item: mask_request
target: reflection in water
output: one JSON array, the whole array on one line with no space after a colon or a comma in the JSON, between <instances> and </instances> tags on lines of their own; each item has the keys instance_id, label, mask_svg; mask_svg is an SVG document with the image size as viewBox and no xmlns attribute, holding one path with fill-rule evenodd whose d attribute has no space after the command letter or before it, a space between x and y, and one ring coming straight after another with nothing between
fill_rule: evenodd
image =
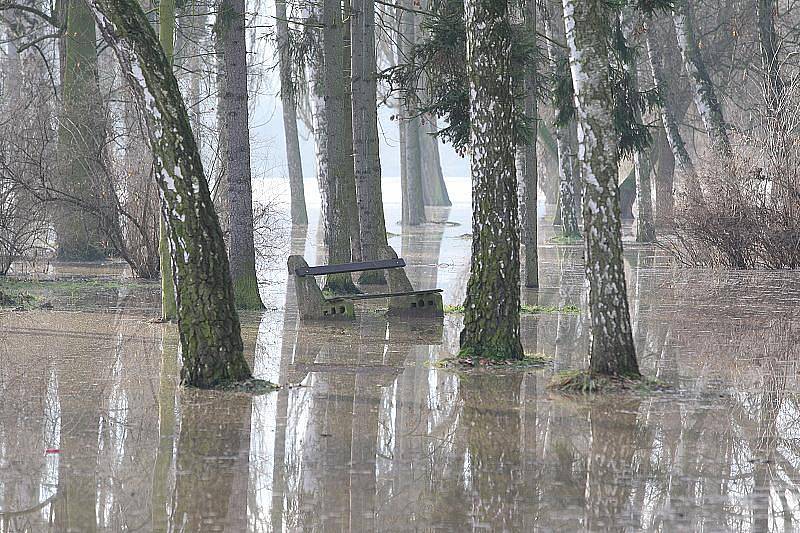
<instances>
[{"instance_id":1,"label":"reflection in water","mask_svg":"<svg viewBox=\"0 0 800 533\"><path fill-rule=\"evenodd\" d=\"M635 335L643 370L676 387L668 393L585 399L551 396L544 386L553 370L583 365L586 342L585 315L550 313L524 316L522 326L525 350L554 356L553 367L525 372L454 374L431 363L454 350L461 320L448 315L443 324L387 320L374 302L363 306L354 324L316 325L298 323L291 276L276 267L264 296L277 311L243 316L250 359L259 376L292 386L262 397L179 389L177 344L171 327L146 323L115 300L116 313L0 312L0 531L114 531L471 530L500 531L642 529L791 531L800 519L800 422L796 315L800 281L790 273L675 271L654 251L640 247L625 251ZM455 295L470 243L456 237L465 230L431 223L396 243L409 261L412 283L421 287L440 286ZM580 248L542 246L541 290L523 292L525 304L545 306L585 305ZM301 231L291 239L293 249L313 257L314 240Z\"/></svg>"}]
</instances>

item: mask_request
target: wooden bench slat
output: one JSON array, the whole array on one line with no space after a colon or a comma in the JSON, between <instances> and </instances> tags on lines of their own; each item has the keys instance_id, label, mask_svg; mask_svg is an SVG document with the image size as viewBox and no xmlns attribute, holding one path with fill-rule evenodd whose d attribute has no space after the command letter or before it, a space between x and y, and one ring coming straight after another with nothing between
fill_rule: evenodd
<instances>
[{"instance_id":1,"label":"wooden bench slat","mask_svg":"<svg viewBox=\"0 0 800 533\"><path fill-rule=\"evenodd\" d=\"M410 291L406 292L390 293L355 294L351 295L337 296L329 298L325 298L327 302L334 302L344 300L362 300L407 296L438 293L443 292L443 289L432 289L430 290Z\"/></svg>"},{"instance_id":2,"label":"wooden bench slat","mask_svg":"<svg viewBox=\"0 0 800 533\"><path fill-rule=\"evenodd\" d=\"M403 258L382 260L330 265L312 266L295 269L295 274L299 277L345 273L399 268L407 266Z\"/></svg>"}]
</instances>

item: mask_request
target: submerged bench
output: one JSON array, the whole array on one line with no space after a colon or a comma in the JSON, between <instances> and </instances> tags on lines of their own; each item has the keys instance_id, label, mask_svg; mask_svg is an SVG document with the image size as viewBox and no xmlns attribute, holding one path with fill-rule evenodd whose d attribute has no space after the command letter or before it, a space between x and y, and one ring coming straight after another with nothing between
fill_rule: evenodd
<instances>
[{"instance_id":1,"label":"submerged bench","mask_svg":"<svg viewBox=\"0 0 800 533\"><path fill-rule=\"evenodd\" d=\"M441 289L416 291L404 271L405 261L397 256L392 247L386 246L382 253L383 258L374 261L318 266L310 267L301 255L291 255L288 260L288 271L294 276L300 319L351 319L355 317L353 301L386 298L389 302L388 315L397 316L415 316L442 317L444 313ZM325 298L313 276L368 271L384 269L389 288L389 293L344 295Z\"/></svg>"}]
</instances>

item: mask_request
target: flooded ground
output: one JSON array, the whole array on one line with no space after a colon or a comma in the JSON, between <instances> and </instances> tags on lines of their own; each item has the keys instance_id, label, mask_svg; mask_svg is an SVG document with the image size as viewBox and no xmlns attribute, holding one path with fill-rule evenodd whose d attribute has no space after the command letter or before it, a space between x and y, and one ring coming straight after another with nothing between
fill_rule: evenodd
<instances>
[{"instance_id":1,"label":"flooded ground","mask_svg":"<svg viewBox=\"0 0 800 533\"><path fill-rule=\"evenodd\" d=\"M542 220L541 290L524 290L523 302L545 306L577 305L583 312L525 315L521 321L525 351L549 356L553 363L536 370L460 374L438 368L434 362L456 351L461 317L448 314L443 323L388 320L373 306L359 306L355 323L312 326L298 323L293 285L284 268L287 252L304 253L311 264L320 262L315 228L285 236L281 251L265 261L263 294L268 311L242 316L247 355L258 377L293 386L259 397L176 388L178 357L175 327L147 322L157 313L158 293L152 286L104 288L99 299L54 300L54 310L0 311L0 530L5 531L452 531L615 530L792 531L800 519L800 400L798 330L800 272L722 272L675 269L660 250L627 244L625 258L635 336L643 372L674 387L668 392L571 399L545 389L553 372L585 366L587 328L580 247L548 245L549 225ZM417 288L443 287L446 303L460 303L466 286L470 244L467 206L458 205L435 216L462 224L429 224L389 240L409 264L408 275Z\"/></svg>"}]
</instances>

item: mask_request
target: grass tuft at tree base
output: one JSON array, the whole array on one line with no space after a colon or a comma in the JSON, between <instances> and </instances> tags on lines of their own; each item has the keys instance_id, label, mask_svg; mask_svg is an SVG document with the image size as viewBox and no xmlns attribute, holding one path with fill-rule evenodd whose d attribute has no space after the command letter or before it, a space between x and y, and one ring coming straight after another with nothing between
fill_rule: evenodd
<instances>
[{"instance_id":1,"label":"grass tuft at tree base","mask_svg":"<svg viewBox=\"0 0 800 533\"><path fill-rule=\"evenodd\" d=\"M280 389L280 386L265 380L253 378L244 381L228 382L223 382L214 387L214 389L229 392L235 392L256 395L263 395Z\"/></svg>"},{"instance_id":2,"label":"grass tuft at tree base","mask_svg":"<svg viewBox=\"0 0 800 533\"><path fill-rule=\"evenodd\" d=\"M571 304L562 307L552 306L534 306L524 304L520 306L520 314L555 314L559 313L570 314L580 314L580 308ZM463 305L446 305L443 311L447 314L463 314L465 310Z\"/></svg>"},{"instance_id":3,"label":"grass tuft at tree base","mask_svg":"<svg viewBox=\"0 0 800 533\"><path fill-rule=\"evenodd\" d=\"M648 392L669 390L671 387L662 382L642 376L610 376L584 371L562 371L554 376L548 385L548 389L567 394L592 394L615 393L630 391L637 392Z\"/></svg>"},{"instance_id":4,"label":"grass tuft at tree base","mask_svg":"<svg viewBox=\"0 0 800 533\"><path fill-rule=\"evenodd\" d=\"M483 368L488 369L511 369L540 368L549 364L552 362L552 358L544 354L526 354L521 358L515 359L507 358L477 357L466 351L464 351L455 356L437 360L431 366L444 369L467 370L471 370Z\"/></svg>"}]
</instances>

